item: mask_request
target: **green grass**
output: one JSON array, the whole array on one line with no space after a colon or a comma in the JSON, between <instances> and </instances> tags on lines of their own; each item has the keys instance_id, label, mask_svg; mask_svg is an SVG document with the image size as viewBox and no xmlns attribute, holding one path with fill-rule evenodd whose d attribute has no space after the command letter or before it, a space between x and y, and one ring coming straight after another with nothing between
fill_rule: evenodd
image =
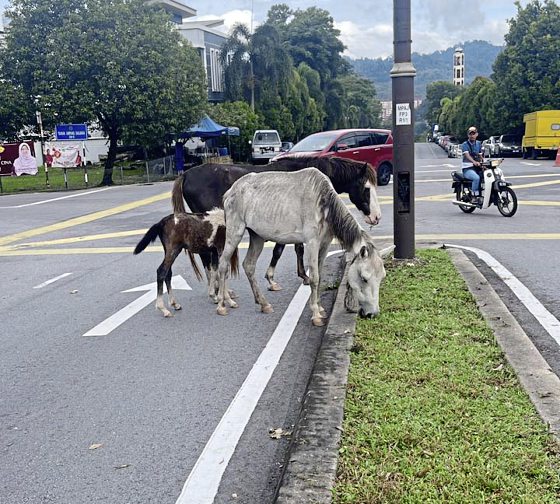
<instances>
[{"instance_id":1,"label":"green grass","mask_svg":"<svg viewBox=\"0 0 560 504\"><path fill-rule=\"evenodd\" d=\"M333 502L338 503L560 503L560 453L506 361L489 328L479 313L470 293L445 252L440 250L418 250L419 262L389 265L381 296L381 315L375 319L358 322L352 353L339 464Z\"/></svg>"},{"instance_id":2,"label":"green grass","mask_svg":"<svg viewBox=\"0 0 560 504\"><path fill-rule=\"evenodd\" d=\"M38 175L32 176L21 176L17 177L11 176L5 176L1 177L2 193L7 194L23 192L50 191L59 191L65 189L64 172L62 168L50 168L48 172L49 178L49 188L46 184L46 177L44 167L40 166ZM67 169L67 181L69 190L83 189L87 187L94 187L99 185L103 177L103 166L99 165L87 166L88 180L88 185L86 186L83 168L75 169ZM121 172L121 165L116 164L113 171L113 182L117 185L138 183L146 181L145 169L138 164L136 168L131 168L129 164L123 163Z\"/></svg>"}]
</instances>

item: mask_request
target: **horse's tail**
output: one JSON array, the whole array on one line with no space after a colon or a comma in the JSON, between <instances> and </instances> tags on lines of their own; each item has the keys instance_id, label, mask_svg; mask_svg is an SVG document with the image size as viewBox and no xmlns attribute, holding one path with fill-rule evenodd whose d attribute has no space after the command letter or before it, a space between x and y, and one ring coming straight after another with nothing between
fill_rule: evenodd
<instances>
[{"instance_id":1,"label":"horse's tail","mask_svg":"<svg viewBox=\"0 0 560 504\"><path fill-rule=\"evenodd\" d=\"M202 280L202 275L194 255L190 250L186 250L186 251L188 255L197 280L200 281Z\"/></svg>"},{"instance_id":2,"label":"horse's tail","mask_svg":"<svg viewBox=\"0 0 560 504\"><path fill-rule=\"evenodd\" d=\"M172 202L173 210L175 214L180 213L186 213L183 195L183 187L184 173L175 180L172 190Z\"/></svg>"},{"instance_id":3,"label":"horse's tail","mask_svg":"<svg viewBox=\"0 0 560 504\"><path fill-rule=\"evenodd\" d=\"M140 253L151 243L159 236L160 238L162 230L163 225L161 221L151 226L144 236L136 246L134 250L133 254L136 255Z\"/></svg>"}]
</instances>

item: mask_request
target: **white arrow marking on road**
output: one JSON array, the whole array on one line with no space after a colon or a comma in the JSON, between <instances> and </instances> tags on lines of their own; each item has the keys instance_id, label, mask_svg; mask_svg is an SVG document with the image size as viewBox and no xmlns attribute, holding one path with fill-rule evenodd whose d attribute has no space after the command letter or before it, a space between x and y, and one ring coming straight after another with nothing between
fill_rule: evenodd
<instances>
[{"instance_id":1,"label":"white arrow marking on road","mask_svg":"<svg viewBox=\"0 0 560 504\"><path fill-rule=\"evenodd\" d=\"M140 311L146 306L156 300L157 296L157 282L148 284L123 291L124 293L131 292L149 291L144 294L87 332L82 336L106 336L116 328ZM176 290L193 290L184 279L182 276L178 275L172 277L172 288Z\"/></svg>"}]
</instances>

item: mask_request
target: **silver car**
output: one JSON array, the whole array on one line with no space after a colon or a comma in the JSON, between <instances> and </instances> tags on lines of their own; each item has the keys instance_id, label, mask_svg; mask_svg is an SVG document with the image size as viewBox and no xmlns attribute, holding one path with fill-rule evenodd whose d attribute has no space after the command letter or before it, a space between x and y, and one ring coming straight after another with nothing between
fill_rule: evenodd
<instances>
[{"instance_id":1,"label":"silver car","mask_svg":"<svg viewBox=\"0 0 560 504\"><path fill-rule=\"evenodd\" d=\"M489 158L494 157L498 155L498 149L497 147L499 136L491 136L487 140L482 141L482 147L483 153L485 158Z\"/></svg>"}]
</instances>

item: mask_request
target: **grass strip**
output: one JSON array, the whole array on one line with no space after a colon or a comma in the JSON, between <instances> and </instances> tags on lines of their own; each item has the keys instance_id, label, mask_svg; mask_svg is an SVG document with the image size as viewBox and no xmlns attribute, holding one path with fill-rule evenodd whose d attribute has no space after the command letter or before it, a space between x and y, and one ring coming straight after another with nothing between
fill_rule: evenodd
<instances>
[{"instance_id":1,"label":"grass strip","mask_svg":"<svg viewBox=\"0 0 560 504\"><path fill-rule=\"evenodd\" d=\"M333 493L333 503L533 503L560 503L560 451L546 429L494 339L492 332L480 314L472 297L446 252L439 250L419 250L415 261L389 264L381 293L381 315L375 319L358 321L352 352L337 480Z\"/></svg>"},{"instance_id":2,"label":"grass strip","mask_svg":"<svg viewBox=\"0 0 560 504\"><path fill-rule=\"evenodd\" d=\"M46 185L46 176L44 166L38 167L38 174L34 176L24 175L18 177L12 176L3 176L1 181L3 194L9 194L27 192L59 191L65 189L64 172L63 168L50 168L48 172L49 180L49 186ZM96 187L102 182L104 168L100 165L87 166L88 182L86 186L85 179L84 168L73 168L67 169L67 180L68 190L73 190ZM120 166L116 163L113 173L113 181L115 185L124 185L144 182L146 178L145 168L131 168L127 164L122 171Z\"/></svg>"}]
</instances>

